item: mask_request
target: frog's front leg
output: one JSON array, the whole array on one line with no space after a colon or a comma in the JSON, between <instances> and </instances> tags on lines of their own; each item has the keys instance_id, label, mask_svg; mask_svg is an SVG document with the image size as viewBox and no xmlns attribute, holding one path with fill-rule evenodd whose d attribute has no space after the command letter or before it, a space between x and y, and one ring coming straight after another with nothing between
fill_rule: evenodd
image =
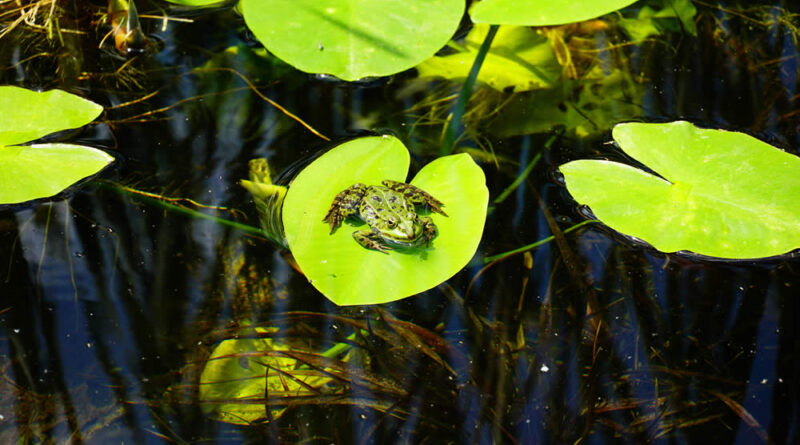
<instances>
[{"instance_id":1,"label":"frog's front leg","mask_svg":"<svg viewBox=\"0 0 800 445\"><path fill-rule=\"evenodd\" d=\"M445 216L447 215L442 209L444 204L425 191L412 185L390 180L385 180L381 182L386 187L404 195L408 201L416 206L427 205L432 211L437 212Z\"/></svg>"},{"instance_id":2,"label":"frog's front leg","mask_svg":"<svg viewBox=\"0 0 800 445\"><path fill-rule=\"evenodd\" d=\"M437 231L436 227L431 218L427 216L423 217L419 217L418 220L422 227L422 232L420 236L420 240L423 240L426 246L430 246L431 242L436 235Z\"/></svg>"},{"instance_id":3,"label":"frog's front leg","mask_svg":"<svg viewBox=\"0 0 800 445\"><path fill-rule=\"evenodd\" d=\"M370 230L362 230L353 232L352 236L359 244L368 249L378 250L379 251L385 253L393 249L383 244L380 235L375 233Z\"/></svg>"},{"instance_id":4,"label":"frog's front leg","mask_svg":"<svg viewBox=\"0 0 800 445\"><path fill-rule=\"evenodd\" d=\"M340 226L343 220L358 213L358 206L366 192L367 186L361 183L356 183L336 195L327 213L323 219L324 222L328 222L330 226L330 233L333 233L336 228Z\"/></svg>"}]
</instances>

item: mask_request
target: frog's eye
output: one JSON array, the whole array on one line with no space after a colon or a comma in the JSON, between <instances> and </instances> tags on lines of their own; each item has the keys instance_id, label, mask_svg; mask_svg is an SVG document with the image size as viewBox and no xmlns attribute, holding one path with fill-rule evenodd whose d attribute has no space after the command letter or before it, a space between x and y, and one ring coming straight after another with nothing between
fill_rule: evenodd
<instances>
[{"instance_id":1,"label":"frog's eye","mask_svg":"<svg viewBox=\"0 0 800 445\"><path fill-rule=\"evenodd\" d=\"M394 228L397 224L397 219L393 217L387 220L387 224L389 228Z\"/></svg>"}]
</instances>

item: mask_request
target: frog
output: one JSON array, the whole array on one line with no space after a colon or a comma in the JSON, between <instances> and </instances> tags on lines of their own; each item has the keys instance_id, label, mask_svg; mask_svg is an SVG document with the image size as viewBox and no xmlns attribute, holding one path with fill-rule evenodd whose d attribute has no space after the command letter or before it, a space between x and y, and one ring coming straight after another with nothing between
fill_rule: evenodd
<instances>
[{"instance_id":1,"label":"frog","mask_svg":"<svg viewBox=\"0 0 800 445\"><path fill-rule=\"evenodd\" d=\"M424 245L429 248L437 233L437 229L431 217L418 215L418 209L426 208L433 212L448 216L442 208L444 204L425 191L413 185L391 180L384 180L381 185L367 185L363 183L356 183L337 194L323 220L329 224L331 234L348 218L360 219L368 225L368 229L354 231L352 237L363 247L385 253L398 248L412 248Z\"/></svg>"}]
</instances>

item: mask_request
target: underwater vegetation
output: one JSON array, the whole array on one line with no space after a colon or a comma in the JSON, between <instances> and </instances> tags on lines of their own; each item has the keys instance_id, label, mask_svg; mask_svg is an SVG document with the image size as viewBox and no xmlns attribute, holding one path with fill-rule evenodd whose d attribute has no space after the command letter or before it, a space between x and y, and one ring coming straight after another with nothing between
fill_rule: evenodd
<instances>
[{"instance_id":1,"label":"underwater vegetation","mask_svg":"<svg viewBox=\"0 0 800 445\"><path fill-rule=\"evenodd\" d=\"M798 259L798 52L798 6L784 1L620 0L569 1L449 0L0 0L0 433L2 443L699 443L798 443Z\"/></svg>"}]
</instances>

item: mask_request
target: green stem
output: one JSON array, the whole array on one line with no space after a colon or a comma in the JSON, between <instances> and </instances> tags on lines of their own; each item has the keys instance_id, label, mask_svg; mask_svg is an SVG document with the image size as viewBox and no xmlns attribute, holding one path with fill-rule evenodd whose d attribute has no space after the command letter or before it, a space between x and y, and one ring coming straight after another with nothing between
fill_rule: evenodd
<instances>
[{"instance_id":1,"label":"green stem","mask_svg":"<svg viewBox=\"0 0 800 445\"><path fill-rule=\"evenodd\" d=\"M554 131L554 132L544 144L544 150L538 152L525 168L521 175L516 178L509 187L506 188L494 201L495 204L499 204L507 198L527 177L540 159L543 151L550 149L553 144L564 132L564 128L560 127Z\"/></svg>"},{"instance_id":2,"label":"green stem","mask_svg":"<svg viewBox=\"0 0 800 445\"><path fill-rule=\"evenodd\" d=\"M477 79L478 74L495 35L499 27L498 25L491 25L474 61L469 74L464 83L460 92L443 140L440 149L440 156L449 155L452 151L458 129L460 127L465 108Z\"/></svg>"},{"instance_id":3,"label":"green stem","mask_svg":"<svg viewBox=\"0 0 800 445\"><path fill-rule=\"evenodd\" d=\"M344 342L339 342L334 345L330 348L322 353L321 356L331 359L335 359L336 358L346 351L353 347L350 343ZM352 332L345 340L354 341L356 337L356 332ZM303 364L295 368L299 370L304 369L312 369L308 364Z\"/></svg>"},{"instance_id":4,"label":"green stem","mask_svg":"<svg viewBox=\"0 0 800 445\"><path fill-rule=\"evenodd\" d=\"M524 181L535 166L541 158L541 151L534 156L534 157L529 163L526 167L524 171L513 181L511 185L506 188L494 201L495 204L498 204L502 202Z\"/></svg>"},{"instance_id":5,"label":"green stem","mask_svg":"<svg viewBox=\"0 0 800 445\"><path fill-rule=\"evenodd\" d=\"M496 261L515 254L521 253L525 251L533 249L554 240L555 236L551 236L533 243L513 250L487 257L483 259L484 264ZM597 220L586 220L564 230L563 233L566 234L571 232L587 224L600 222Z\"/></svg>"},{"instance_id":6,"label":"green stem","mask_svg":"<svg viewBox=\"0 0 800 445\"><path fill-rule=\"evenodd\" d=\"M176 205L156 198L133 192L115 183L102 181L97 182L102 188L109 188L117 193L131 197L139 201L174 212L196 218L211 220L221 225L230 227L256 236L267 238L273 240L265 232L258 228L197 211L181 206Z\"/></svg>"},{"instance_id":7,"label":"green stem","mask_svg":"<svg viewBox=\"0 0 800 445\"><path fill-rule=\"evenodd\" d=\"M336 344L321 354L324 357L332 359L337 357L346 351L353 347L351 344L346 342L341 342ZM345 339L350 341L354 341L357 333L353 332Z\"/></svg>"}]
</instances>

